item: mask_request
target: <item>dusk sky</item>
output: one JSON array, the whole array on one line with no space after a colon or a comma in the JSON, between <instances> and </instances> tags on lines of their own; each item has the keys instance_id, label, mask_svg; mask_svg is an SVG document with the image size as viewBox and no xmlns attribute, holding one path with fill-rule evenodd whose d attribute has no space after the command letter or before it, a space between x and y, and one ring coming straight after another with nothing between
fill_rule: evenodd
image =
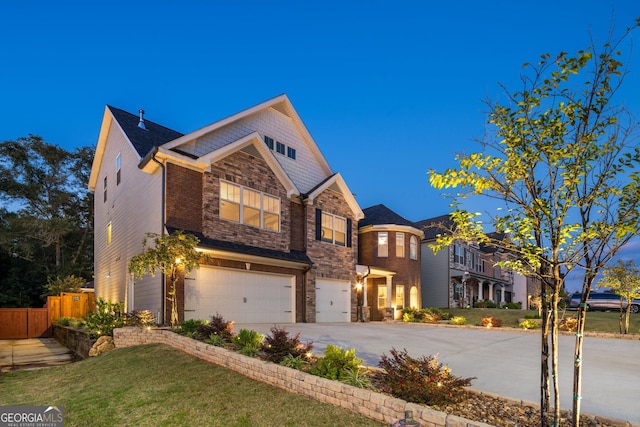
<instances>
[{"instance_id":1,"label":"dusk sky","mask_svg":"<svg viewBox=\"0 0 640 427\"><path fill-rule=\"evenodd\" d=\"M136 114L141 107L148 119L186 134L285 92L335 172L341 172L363 209L381 202L408 219L415 221L447 213L449 202L428 185L427 169L452 166L455 153L478 150L485 127L485 99L505 99L497 83L504 83L511 92L518 91L523 62L535 62L542 53L574 52L605 41L611 28L618 36L640 16L640 4L637 0L469 1L445 2L417 1L181 1L11 1L0 5L0 141L34 134L67 148L95 146L106 103ZM630 71L618 100L640 114L640 31L629 40L637 43L631 59L630 43L625 44L623 61Z\"/></svg>"}]
</instances>

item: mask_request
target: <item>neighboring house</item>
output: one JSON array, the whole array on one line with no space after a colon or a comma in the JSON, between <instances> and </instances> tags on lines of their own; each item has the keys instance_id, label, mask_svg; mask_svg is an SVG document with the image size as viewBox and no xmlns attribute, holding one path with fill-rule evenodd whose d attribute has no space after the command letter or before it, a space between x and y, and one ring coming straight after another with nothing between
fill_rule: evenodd
<instances>
[{"instance_id":1,"label":"neighboring house","mask_svg":"<svg viewBox=\"0 0 640 427\"><path fill-rule=\"evenodd\" d=\"M95 295L113 301L124 301L128 310L147 309L157 314L160 322L168 318L167 282L160 274L134 282L128 272L129 259L143 250L142 241L146 232L160 233L183 230L200 238L199 249L210 255L210 260L178 283L179 319L206 319L218 313L228 320L265 323L354 321L356 317L356 268L358 241L358 222L364 215L341 175L333 172L285 94L187 134L179 133L138 116L110 106L105 110L88 187L95 193Z\"/></svg>"},{"instance_id":2,"label":"neighboring house","mask_svg":"<svg viewBox=\"0 0 640 427\"><path fill-rule=\"evenodd\" d=\"M363 292L361 300L365 315L369 313L371 320L402 319L402 310L406 307L420 308L421 278L421 262L420 243L425 234L412 222L405 219L385 206L381 204L364 209L364 219L360 221L358 232L358 260Z\"/></svg>"},{"instance_id":3,"label":"neighboring house","mask_svg":"<svg viewBox=\"0 0 640 427\"><path fill-rule=\"evenodd\" d=\"M506 269L499 268L495 263L505 260L509 255L493 248L466 242L458 241L435 254L428 244L435 242L437 235L453 225L449 214L416 222L416 226L424 231L425 236L421 243L422 269L421 273L422 303L423 307L472 307L479 301L490 301L499 306L509 302L521 302L523 308L527 309L527 281L526 277Z\"/></svg>"}]
</instances>

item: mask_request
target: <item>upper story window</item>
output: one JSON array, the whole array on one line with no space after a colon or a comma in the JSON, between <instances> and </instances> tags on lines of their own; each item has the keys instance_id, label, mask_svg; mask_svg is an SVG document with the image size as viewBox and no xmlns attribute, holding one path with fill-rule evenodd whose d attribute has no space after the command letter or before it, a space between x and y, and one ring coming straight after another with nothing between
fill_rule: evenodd
<instances>
[{"instance_id":1,"label":"upper story window","mask_svg":"<svg viewBox=\"0 0 640 427\"><path fill-rule=\"evenodd\" d=\"M418 249L417 239L415 236L411 236L410 239L410 259L415 260L417 260L417 247Z\"/></svg>"},{"instance_id":2,"label":"upper story window","mask_svg":"<svg viewBox=\"0 0 640 427\"><path fill-rule=\"evenodd\" d=\"M477 255L476 256L476 261L475 270L479 272L484 272L485 268L484 267L484 260L479 254Z\"/></svg>"},{"instance_id":3,"label":"upper story window","mask_svg":"<svg viewBox=\"0 0 640 427\"><path fill-rule=\"evenodd\" d=\"M454 245L454 262L458 264L465 265L465 252L463 247L458 245Z\"/></svg>"},{"instance_id":4,"label":"upper story window","mask_svg":"<svg viewBox=\"0 0 640 427\"><path fill-rule=\"evenodd\" d=\"M103 182L103 202L106 202L107 200L107 176L105 176Z\"/></svg>"},{"instance_id":5,"label":"upper story window","mask_svg":"<svg viewBox=\"0 0 640 427\"><path fill-rule=\"evenodd\" d=\"M121 155L119 152L118 155L116 157L116 185L119 185L121 181Z\"/></svg>"},{"instance_id":6,"label":"upper story window","mask_svg":"<svg viewBox=\"0 0 640 427\"><path fill-rule=\"evenodd\" d=\"M107 225L106 234L106 241L107 245L110 245L112 242L112 224L110 221Z\"/></svg>"},{"instance_id":7,"label":"upper story window","mask_svg":"<svg viewBox=\"0 0 640 427\"><path fill-rule=\"evenodd\" d=\"M273 138L266 136L264 136L264 140L266 145L272 150L274 149L274 142Z\"/></svg>"},{"instance_id":8,"label":"upper story window","mask_svg":"<svg viewBox=\"0 0 640 427\"><path fill-rule=\"evenodd\" d=\"M220 188L220 217L225 219L256 227L274 231L279 231L280 217L280 199L276 197L255 190L231 183L225 181L221 181Z\"/></svg>"},{"instance_id":9,"label":"upper story window","mask_svg":"<svg viewBox=\"0 0 640 427\"><path fill-rule=\"evenodd\" d=\"M346 246L346 219L328 213L322 212L322 235L321 240L326 242L335 244L341 246Z\"/></svg>"},{"instance_id":10,"label":"upper story window","mask_svg":"<svg viewBox=\"0 0 640 427\"><path fill-rule=\"evenodd\" d=\"M295 149L291 147L287 147L287 156L290 158L295 160L296 158L296 151Z\"/></svg>"},{"instance_id":11,"label":"upper story window","mask_svg":"<svg viewBox=\"0 0 640 427\"><path fill-rule=\"evenodd\" d=\"M398 232L396 232L396 257L400 258L404 258L405 256L405 237L404 233Z\"/></svg>"},{"instance_id":12,"label":"upper story window","mask_svg":"<svg viewBox=\"0 0 640 427\"><path fill-rule=\"evenodd\" d=\"M378 232L378 257L387 257L388 255L388 232Z\"/></svg>"},{"instance_id":13,"label":"upper story window","mask_svg":"<svg viewBox=\"0 0 640 427\"><path fill-rule=\"evenodd\" d=\"M277 152L284 155L285 153L285 145L282 143L278 141L276 141L276 152Z\"/></svg>"}]
</instances>

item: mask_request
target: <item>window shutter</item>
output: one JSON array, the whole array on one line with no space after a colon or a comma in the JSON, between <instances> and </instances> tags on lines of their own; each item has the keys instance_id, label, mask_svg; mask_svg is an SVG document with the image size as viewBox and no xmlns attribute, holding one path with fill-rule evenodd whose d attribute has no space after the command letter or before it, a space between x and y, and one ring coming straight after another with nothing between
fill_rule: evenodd
<instances>
[{"instance_id":1,"label":"window shutter","mask_svg":"<svg viewBox=\"0 0 640 427\"><path fill-rule=\"evenodd\" d=\"M316 240L321 240L322 236L322 210L317 208L316 209L316 220L315 222L316 228L315 232Z\"/></svg>"},{"instance_id":2,"label":"window shutter","mask_svg":"<svg viewBox=\"0 0 640 427\"><path fill-rule=\"evenodd\" d=\"M347 247L352 247L352 220L348 218L346 220L346 233Z\"/></svg>"}]
</instances>

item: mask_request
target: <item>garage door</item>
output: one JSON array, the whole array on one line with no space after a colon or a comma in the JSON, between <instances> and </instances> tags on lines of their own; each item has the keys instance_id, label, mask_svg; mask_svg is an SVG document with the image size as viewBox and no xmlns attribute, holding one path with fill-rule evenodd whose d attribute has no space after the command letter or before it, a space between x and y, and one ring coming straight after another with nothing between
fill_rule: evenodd
<instances>
[{"instance_id":1,"label":"garage door","mask_svg":"<svg viewBox=\"0 0 640 427\"><path fill-rule=\"evenodd\" d=\"M318 279L316 282L316 322L350 322L351 296L351 287L348 281L331 280L323 279Z\"/></svg>"},{"instance_id":2,"label":"garage door","mask_svg":"<svg viewBox=\"0 0 640 427\"><path fill-rule=\"evenodd\" d=\"M185 281L185 319L209 319L212 315L221 314L225 320L241 323L290 323L295 322L295 280L294 276L260 273L208 267L202 266L191 274Z\"/></svg>"}]
</instances>

